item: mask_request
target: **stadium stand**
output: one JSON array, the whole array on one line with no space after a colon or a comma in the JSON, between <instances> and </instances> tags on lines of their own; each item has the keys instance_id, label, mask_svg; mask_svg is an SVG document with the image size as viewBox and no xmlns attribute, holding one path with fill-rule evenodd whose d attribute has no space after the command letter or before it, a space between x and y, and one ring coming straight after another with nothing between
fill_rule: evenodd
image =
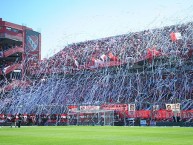
<instances>
[{"instance_id":1,"label":"stadium stand","mask_svg":"<svg viewBox=\"0 0 193 145\"><path fill-rule=\"evenodd\" d=\"M16 85L7 92L2 91L0 102L1 103L0 110L2 114L10 114L22 113L33 114L39 119L40 114L45 117L44 123L40 122L35 124L55 125L62 124L68 124L68 118L61 119L61 114L65 114L65 117L68 112L68 106L77 105L79 109L83 106L98 106L109 105L108 109L115 110L115 120L121 123L128 124L126 119L135 118L138 123L137 119L145 119L148 125L153 124L149 121L180 121L192 123L192 112L193 102L192 98L193 86L192 56L193 48L193 22L189 23L170 26L157 29L153 29L100 39L71 44L65 47L64 49L48 59L35 62L25 66L27 71L26 77L30 80L31 85L25 88L21 88ZM128 109L132 103L135 107L134 110L127 109L119 110L116 104L127 104ZM172 110L167 110L166 104L173 106ZM1 84L5 84L5 81L1 81ZM4 55L8 56L4 51ZM110 106L114 103L114 107ZM155 110L154 106L158 106ZM85 116L89 115L85 112ZM23 52L18 49L17 51ZM49 117L55 115L55 117Z\"/></svg>"}]
</instances>

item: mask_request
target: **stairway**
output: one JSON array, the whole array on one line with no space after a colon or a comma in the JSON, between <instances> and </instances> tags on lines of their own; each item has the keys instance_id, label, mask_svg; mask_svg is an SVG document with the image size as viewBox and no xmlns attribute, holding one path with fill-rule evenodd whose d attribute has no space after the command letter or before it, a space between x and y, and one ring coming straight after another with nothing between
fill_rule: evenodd
<instances>
[{"instance_id":1,"label":"stairway","mask_svg":"<svg viewBox=\"0 0 193 145\"><path fill-rule=\"evenodd\" d=\"M14 64L9 66L5 68L4 74L7 74L15 70L16 69L21 69L21 64L17 63L18 64ZM0 71L0 75L3 75L3 73L1 69Z\"/></svg>"},{"instance_id":2,"label":"stairway","mask_svg":"<svg viewBox=\"0 0 193 145\"><path fill-rule=\"evenodd\" d=\"M19 52L23 53L24 51L23 47L14 47L16 48L9 49L4 52L4 57L7 57L15 53Z\"/></svg>"}]
</instances>

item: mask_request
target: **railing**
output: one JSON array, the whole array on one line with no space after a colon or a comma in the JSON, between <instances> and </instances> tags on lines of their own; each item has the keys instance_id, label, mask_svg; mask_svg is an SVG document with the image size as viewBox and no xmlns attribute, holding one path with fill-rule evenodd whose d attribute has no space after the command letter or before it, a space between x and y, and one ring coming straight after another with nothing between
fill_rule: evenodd
<instances>
[{"instance_id":1,"label":"railing","mask_svg":"<svg viewBox=\"0 0 193 145\"><path fill-rule=\"evenodd\" d=\"M9 49L4 52L4 57L7 57L15 53L19 52L23 53L24 51L23 47L17 47Z\"/></svg>"},{"instance_id":2,"label":"railing","mask_svg":"<svg viewBox=\"0 0 193 145\"><path fill-rule=\"evenodd\" d=\"M5 33L0 33L0 38L6 38L19 41L22 41L23 37L22 39L22 34L20 33L14 34L16 33L5 32L7 33L3 32Z\"/></svg>"},{"instance_id":3,"label":"railing","mask_svg":"<svg viewBox=\"0 0 193 145\"><path fill-rule=\"evenodd\" d=\"M7 74L11 72L16 69L20 69L21 68L21 64L14 64L12 65L5 68L4 68L3 72L4 71L3 73L1 69L0 71L0 75Z\"/></svg>"}]
</instances>

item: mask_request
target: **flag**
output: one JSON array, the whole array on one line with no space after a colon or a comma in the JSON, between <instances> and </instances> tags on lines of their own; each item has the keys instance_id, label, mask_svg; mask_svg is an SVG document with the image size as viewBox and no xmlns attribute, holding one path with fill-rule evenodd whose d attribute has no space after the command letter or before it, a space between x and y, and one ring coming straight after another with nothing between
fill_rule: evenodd
<instances>
[{"instance_id":1,"label":"flag","mask_svg":"<svg viewBox=\"0 0 193 145\"><path fill-rule=\"evenodd\" d=\"M156 56L160 56L161 54L161 52L157 50L156 50L155 46L154 48L148 48L147 51L146 59L151 59Z\"/></svg>"},{"instance_id":2,"label":"flag","mask_svg":"<svg viewBox=\"0 0 193 145\"><path fill-rule=\"evenodd\" d=\"M175 41L182 39L181 33L177 32L174 33L173 31L171 34L170 32L170 37L173 42L177 42Z\"/></svg>"},{"instance_id":3,"label":"flag","mask_svg":"<svg viewBox=\"0 0 193 145\"><path fill-rule=\"evenodd\" d=\"M118 57L113 55L113 53L111 52L109 52L108 56L110 59L110 61L118 61Z\"/></svg>"},{"instance_id":4,"label":"flag","mask_svg":"<svg viewBox=\"0 0 193 145\"><path fill-rule=\"evenodd\" d=\"M104 54L103 53L100 57L104 63L104 61L107 61L107 56Z\"/></svg>"},{"instance_id":5,"label":"flag","mask_svg":"<svg viewBox=\"0 0 193 145\"><path fill-rule=\"evenodd\" d=\"M102 60L94 58L93 56L91 60L92 60L91 66L92 65L93 68L99 67L102 63L103 65L104 63Z\"/></svg>"},{"instance_id":6,"label":"flag","mask_svg":"<svg viewBox=\"0 0 193 145\"><path fill-rule=\"evenodd\" d=\"M75 63L76 67L79 67L79 64L77 60L75 59L77 58L73 58L74 62L74 65Z\"/></svg>"},{"instance_id":7,"label":"flag","mask_svg":"<svg viewBox=\"0 0 193 145\"><path fill-rule=\"evenodd\" d=\"M95 59L95 66L97 67L105 62L103 62L103 61L99 59Z\"/></svg>"}]
</instances>

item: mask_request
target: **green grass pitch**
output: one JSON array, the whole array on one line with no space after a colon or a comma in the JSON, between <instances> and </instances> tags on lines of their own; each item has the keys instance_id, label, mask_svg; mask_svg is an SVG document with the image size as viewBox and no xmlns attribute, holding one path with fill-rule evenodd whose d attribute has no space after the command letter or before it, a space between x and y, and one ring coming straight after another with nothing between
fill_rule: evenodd
<instances>
[{"instance_id":1,"label":"green grass pitch","mask_svg":"<svg viewBox=\"0 0 193 145\"><path fill-rule=\"evenodd\" d=\"M193 128L173 127L126 127L120 126L122 127L102 126L57 126L47 127L49 126L41 127L23 127L19 128L0 127L0 145L193 145Z\"/></svg>"}]
</instances>

